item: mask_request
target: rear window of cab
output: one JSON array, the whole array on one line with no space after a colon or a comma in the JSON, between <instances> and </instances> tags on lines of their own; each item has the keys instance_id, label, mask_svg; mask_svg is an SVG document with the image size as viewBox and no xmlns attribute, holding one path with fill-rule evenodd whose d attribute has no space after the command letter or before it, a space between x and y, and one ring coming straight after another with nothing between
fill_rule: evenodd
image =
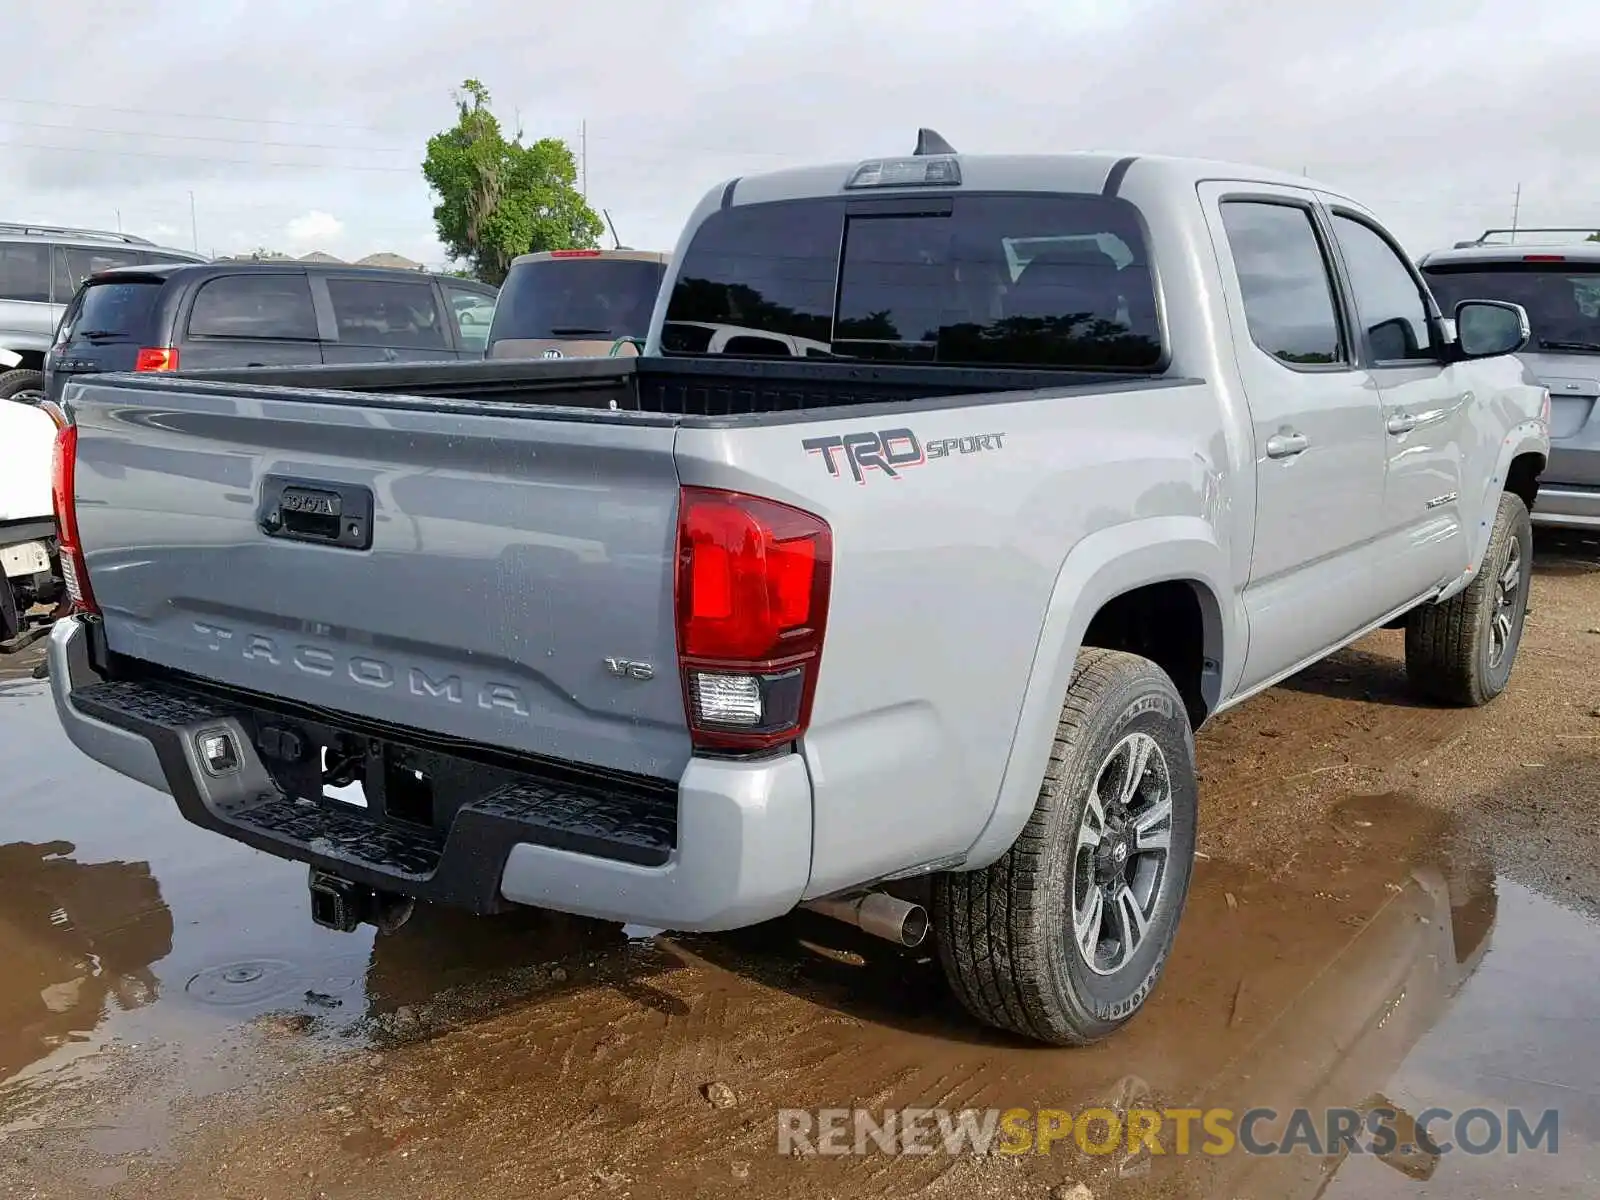
<instances>
[{"instance_id":1,"label":"rear window of cab","mask_svg":"<svg viewBox=\"0 0 1600 1200\"><path fill-rule=\"evenodd\" d=\"M918 197L901 207L837 197L736 206L712 213L693 236L669 301L660 347L666 354L770 354L962 365L1145 370L1161 363L1163 347L1155 288L1138 211L1124 199L1094 195L968 195L944 199Z\"/></svg>"}]
</instances>

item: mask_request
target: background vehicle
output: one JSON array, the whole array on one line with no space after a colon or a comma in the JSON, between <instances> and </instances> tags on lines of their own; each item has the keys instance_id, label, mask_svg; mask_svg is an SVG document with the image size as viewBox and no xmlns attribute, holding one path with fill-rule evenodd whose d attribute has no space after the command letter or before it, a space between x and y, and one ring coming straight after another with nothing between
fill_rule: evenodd
<instances>
[{"instance_id":1,"label":"background vehicle","mask_svg":"<svg viewBox=\"0 0 1600 1200\"><path fill-rule=\"evenodd\" d=\"M588 249L544 251L516 257L501 288L489 334L488 357L495 358L579 357L637 353L631 342L618 346L619 338L644 339L669 256L649 251Z\"/></svg>"},{"instance_id":2,"label":"background vehicle","mask_svg":"<svg viewBox=\"0 0 1600 1200\"><path fill-rule=\"evenodd\" d=\"M47 395L58 398L67 379L109 371L163 372L192 368L439 360L481 357L483 345L459 324L457 301L493 305L495 289L475 281L391 269L312 264L259 262L161 265L99 272L88 280L69 306L46 364Z\"/></svg>"},{"instance_id":3,"label":"background vehicle","mask_svg":"<svg viewBox=\"0 0 1600 1200\"><path fill-rule=\"evenodd\" d=\"M84 278L100 270L121 266L171 262L205 262L201 255L157 246L145 238L110 232L31 225L0 223L0 349L16 352L20 359L15 369L0 371L0 399L42 392L43 360L66 305Z\"/></svg>"},{"instance_id":4,"label":"background vehicle","mask_svg":"<svg viewBox=\"0 0 1600 1200\"><path fill-rule=\"evenodd\" d=\"M66 732L86 754L171 795L189 821L312 868L313 916L331 927L392 926L417 897L486 912L509 902L677 930L732 929L806 905L911 945L933 926L952 988L982 1020L1047 1043L1103 1038L1138 1011L1160 976L1188 894L1198 808L1192 734L1211 717L1383 624L1405 625L1407 670L1420 693L1449 704L1485 704L1508 686L1532 570L1528 515L1548 449L1546 395L1517 358L1527 318L1515 305L1463 303L1448 322L1394 239L1355 201L1295 177L1241 166L1090 154L1031 158L923 154L740 179L709 192L686 226L639 358L288 370L74 382L60 439L63 555L85 612L53 630L49 672ZM732 325L827 345L829 359L671 353L661 331L676 320Z\"/></svg>"},{"instance_id":5,"label":"background vehicle","mask_svg":"<svg viewBox=\"0 0 1600 1200\"><path fill-rule=\"evenodd\" d=\"M1529 315L1532 338L1520 355L1552 393L1551 453L1532 518L1536 525L1600 529L1600 349L1600 242L1593 241L1594 229L1490 229L1477 240L1426 255L1421 263L1430 286L1446 305L1468 296L1500 299L1520 304ZM1489 241L1495 236L1509 234L1534 239L1534 244ZM1539 245L1551 235L1565 236L1571 244Z\"/></svg>"}]
</instances>

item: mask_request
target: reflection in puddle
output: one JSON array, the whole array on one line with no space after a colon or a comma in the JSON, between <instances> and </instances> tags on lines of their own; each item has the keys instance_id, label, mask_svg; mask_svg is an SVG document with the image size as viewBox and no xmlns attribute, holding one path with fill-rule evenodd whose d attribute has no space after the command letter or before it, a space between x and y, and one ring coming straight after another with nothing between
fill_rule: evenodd
<instances>
[{"instance_id":1,"label":"reflection in puddle","mask_svg":"<svg viewBox=\"0 0 1600 1200\"><path fill-rule=\"evenodd\" d=\"M160 987L151 965L171 952L173 935L172 919L146 863L83 863L75 860L70 842L0 844L0 970L0 1081L8 1078L60 1047L97 1029L108 1004L127 1012L155 1000Z\"/></svg>"}]
</instances>

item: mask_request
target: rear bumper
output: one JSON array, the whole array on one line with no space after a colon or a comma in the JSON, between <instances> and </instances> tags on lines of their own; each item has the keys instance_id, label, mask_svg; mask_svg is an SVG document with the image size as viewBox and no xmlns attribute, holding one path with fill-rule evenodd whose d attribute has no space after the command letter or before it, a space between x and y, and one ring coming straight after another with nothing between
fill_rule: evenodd
<instances>
[{"instance_id":1,"label":"rear bumper","mask_svg":"<svg viewBox=\"0 0 1600 1200\"><path fill-rule=\"evenodd\" d=\"M592 917L687 931L731 929L779 916L797 905L808 881L812 832L809 776L798 754L750 763L692 759L675 789L614 787L605 777L551 779L520 775L456 810L445 829L429 829L336 802L300 799L285 793L256 745L259 713L213 696L164 684L108 680L96 667L88 622L75 616L56 623L49 646L49 673L58 715L70 740L82 753L173 798L186 820L238 841L376 889L481 912L495 911L507 901ZM237 749L238 766L219 777L201 763L198 738L226 732Z\"/></svg>"},{"instance_id":2,"label":"rear bumper","mask_svg":"<svg viewBox=\"0 0 1600 1200\"><path fill-rule=\"evenodd\" d=\"M1600 528L1600 488L1545 483L1540 486L1531 519L1535 525L1557 528L1578 528L1583 529Z\"/></svg>"}]
</instances>

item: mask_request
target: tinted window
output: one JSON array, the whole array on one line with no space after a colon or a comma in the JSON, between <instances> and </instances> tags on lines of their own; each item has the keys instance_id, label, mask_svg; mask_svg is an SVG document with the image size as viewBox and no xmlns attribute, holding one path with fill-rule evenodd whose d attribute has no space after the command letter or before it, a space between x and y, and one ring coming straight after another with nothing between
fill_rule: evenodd
<instances>
[{"instance_id":1,"label":"tinted window","mask_svg":"<svg viewBox=\"0 0 1600 1200\"><path fill-rule=\"evenodd\" d=\"M118 267L142 265L144 256L135 251L119 248L91 248L56 246L53 253L54 293L57 302L66 303L90 274Z\"/></svg>"},{"instance_id":2,"label":"tinted window","mask_svg":"<svg viewBox=\"0 0 1600 1200\"><path fill-rule=\"evenodd\" d=\"M190 336L292 340L316 340L319 335L307 279L302 275L276 274L225 276L207 281L198 289L189 321Z\"/></svg>"},{"instance_id":3,"label":"tinted window","mask_svg":"<svg viewBox=\"0 0 1600 1200\"><path fill-rule=\"evenodd\" d=\"M1439 266L1425 271L1430 288L1446 315L1452 314L1457 304L1465 300L1500 300L1519 304L1527 311L1533 333L1529 348L1584 353L1600 353L1600 262L1525 263L1513 262L1501 264L1473 264L1461 267Z\"/></svg>"},{"instance_id":4,"label":"tinted window","mask_svg":"<svg viewBox=\"0 0 1600 1200\"><path fill-rule=\"evenodd\" d=\"M473 350L483 350L486 345L496 306L495 297L445 283L444 287L463 348Z\"/></svg>"},{"instance_id":5,"label":"tinted window","mask_svg":"<svg viewBox=\"0 0 1600 1200\"><path fill-rule=\"evenodd\" d=\"M58 342L64 343L73 340L101 341L124 340L156 344L154 336L155 312L163 286L156 279L127 282L104 282L89 284L74 301L63 320Z\"/></svg>"},{"instance_id":6,"label":"tinted window","mask_svg":"<svg viewBox=\"0 0 1600 1200\"><path fill-rule=\"evenodd\" d=\"M1420 288L1404 260L1381 235L1365 223L1337 214L1334 219L1335 231L1349 277L1357 309L1366 330L1371 353L1377 361L1390 361L1435 358L1427 312Z\"/></svg>"},{"instance_id":7,"label":"tinted window","mask_svg":"<svg viewBox=\"0 0 1600 1200\"><path fill-rule=\"evenodd\" d=\"M340 340L345 343L401 348L448 349L449 342L432 286L425 282L330 277L326 280Z\"/></svg>"},{"instance_id":8,"label":"tinted window","mask_svg":"<svg viewBox=\"0 0 1600 1200\"><path fill-rule=\"evenodd\" d=\"M826 347L831 335L844 206L831 201L739 206L713 213L696 233L674 287L666 321L699 323L682 329L684 353L702 353L706 350L694 328L704 329L706 346L718 327L782 334L813 340ZM663 349L669 349L670 323L663 334Z\"/></svg>"},{"instance_id":9,"label":"tinted window","mask_svg":"<svg viewBox=\"0 0 1600 1200\"><path fill-rule=\"evenodd\" d=\"M645 338L665 267L661 263L639 260L593 258L539 260L513 267L497 295L492 341L571 338L598 339Z\"/></svg>"},{"instance_id":10,"label":"tinted window","mask_svg":"<svg viewBox=\"0 0 1600 1200\"><path fill-rule=\"evenodd\" d=\"M1152 368L1162 355L1153 283L1136 212L1127 202L1098 196L958 197L939 215L847 214L847 202L831 200L734 208L713 215L694 238L669 307L668 320L716 324L737 329L724 353L753 353L761 344L750 336L776 332L797 338L797 353L957 364L1118 368Z\"/></svg>"},{"instance_id":11,"label":"tinted window","mask_svg":"<svg viewBox=\"0 0 1600 1200\"><path fill-rule=\"evenodd\" d=\"M1230 251L1239 280L1250 336L1261 349L1288 364L1332 364L1346 360L1330 274L1309 210L1294 205L1229 200L1220 206Z\"/></svg>"},{"instance_id":12,"label":"tinted window","mask_svg":"<svg viewBox=\"0 0 1600 1200\"><path fill-rule=\"evenodd\" d=\"M42 244L0 242L0 300L50 302L50 267L49 246Z\"/></svg>"}]
</instances>

